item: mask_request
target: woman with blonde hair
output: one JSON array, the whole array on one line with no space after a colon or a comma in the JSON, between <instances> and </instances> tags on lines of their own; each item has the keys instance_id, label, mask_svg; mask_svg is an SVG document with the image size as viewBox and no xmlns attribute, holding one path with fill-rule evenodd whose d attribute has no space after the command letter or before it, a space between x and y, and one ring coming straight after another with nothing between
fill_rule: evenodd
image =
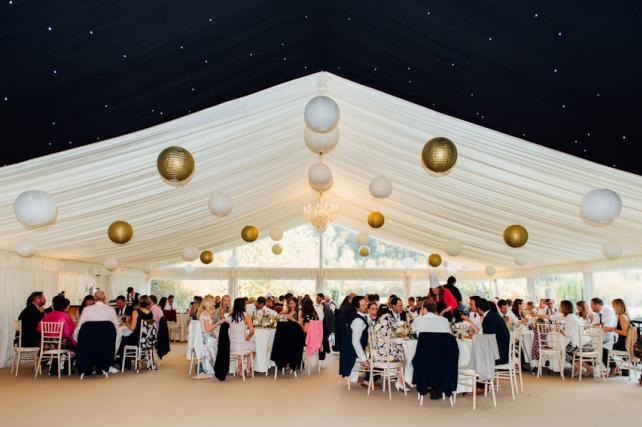
<instances>
[{"instance_id":1,"label":"woman with blonde hair","mask_svg":"<svg viewBox=\"0 0 642 427\"><path fill-rule=\"evenodd\" d=\"M218 343L217 339L218 329L225 321L224 319L213 321L216 313L215 304L215 298L211 295L206 295L202 300L200 304L199 309L196 315L201 326L201 334L203 345L202 366L202 370L193 378L198 379L208 379L213 377L214 373L214 364L216 359L216 355Z\"/></svg>"},{"instance_id":2,"label":"woman with blonde hair","mask_svg":"<svg viewBox=\"0 0 642 427\"><path fill-rule=\"evenodd\" d=\"M214 320L216 322L221 320L225 320L232 312L231 298L229 295L225 295L221 298L219 306L215 313Z\"/></svg>"},{"instance_id":3,"label":"woman with blonde hair","mask_svg":"<svg viewBox=\"0 0 642 427\"><path fill-rule=\"evenodd\" d=\"M577 313L577 317L584 320L587 324L590 324L592 320L591 315L589 311L587 303L584 301L579 301L576 303Z\"/></svg>"},{"instance_id":4,"label":"woman with blonde hair","mask_svg":"<svg viewBox=\"0 0 642 427\"><path fill-rule=\"evenodd\" d=\"M615 332L617 335L617 340L613 346L613 350L620 351L627 351L626 346L626 340L630 325L630 320L629 322L626 306L623 300L618 298L612 301L612 306L617 317L617 323L616 327L605 327L602 329L606 332ZM623 375L628 375L628 372L620 372L619 368L613 366L608 376Z\"/></svg>"}]
</instances>

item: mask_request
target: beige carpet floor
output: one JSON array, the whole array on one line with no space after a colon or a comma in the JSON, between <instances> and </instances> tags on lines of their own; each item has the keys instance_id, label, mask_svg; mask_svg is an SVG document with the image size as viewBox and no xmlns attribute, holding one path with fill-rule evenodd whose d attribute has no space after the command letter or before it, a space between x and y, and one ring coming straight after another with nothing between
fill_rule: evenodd
<instances>
[{"instance_id":1,"label":"beige carpet floor","mask_svg":"<svg viewBox=\"0 0 642 427\"><path fill-rule=\"evenodd\" d=\"M557 376L547 376L537 379L529 374L525 376L525 392L512 402L509 389L503 389L498 396L498 406L493 408L490 399L478 398L477 411L472 411L471 397L459 398L455 407L451 408L447 401L427 401L419 408L415 393L402 394L394 392L392 402L379 389L368 398L365 388L356 385L349 392L337 374L337 356L330 356L326 368L319 374L280 378L275 382L272 377L258 376L243 383L241 379L230 377L225 381L196 381L188 377L183 345L175 345L171 354L166 357L159 371L115 374L108 379L93 377L80 381L77 376L59 379L45 376L34 379L31 370L25 367L18 377L11 376L8 368L0 370L0 426L68 426L72 425L103 426L216 426L220 425L253 426L328 426L338 423L343 426L396 426L436 424L454 426L496 425L527 426L639 426L642 413L642 386L621 378L602 380L562 380Z\"/></svg>"}]
</instances>

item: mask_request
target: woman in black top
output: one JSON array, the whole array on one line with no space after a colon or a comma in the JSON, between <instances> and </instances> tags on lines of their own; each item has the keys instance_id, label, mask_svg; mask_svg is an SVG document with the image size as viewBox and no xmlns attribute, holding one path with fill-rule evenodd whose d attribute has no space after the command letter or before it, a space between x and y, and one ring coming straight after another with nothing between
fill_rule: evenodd
<instances>
[{"instance_id":1,"label":"woman in black top","mask_svg":"<svg viewBox=\"0 0 642 427\"><path fill-rule=\"evenodd\" d=\"M299 315L299 323L305 333L307 333L309 322L313 320L319 320L319 318L311 299L307 298L302 301L301 309Z\"/></svg>"}]
</instances>

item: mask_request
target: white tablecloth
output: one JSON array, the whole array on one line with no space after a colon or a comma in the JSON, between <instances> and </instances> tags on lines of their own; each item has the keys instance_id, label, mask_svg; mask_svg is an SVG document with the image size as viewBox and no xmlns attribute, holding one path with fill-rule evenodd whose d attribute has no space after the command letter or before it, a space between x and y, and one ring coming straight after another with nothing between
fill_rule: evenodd
<instances>
[{"instance_id":1,"label":"white tablecloth","mask_svg":"<svg viewBox=\"0 0 642 427\"><path fill-rule=\"evenodd\" d=\"M414 339L394 339L393 341L401 344L403 348L406 362L404 376L405 381L408 385L412 385L412 379L414 370L412 364L412 360L415 354L418 340ZM471 349L472 345L472 340L468 339L458 339L457 341L459 349L459 360L458 365L461 367L467 366L470 360Z\"/></svg>"}]
</instances>

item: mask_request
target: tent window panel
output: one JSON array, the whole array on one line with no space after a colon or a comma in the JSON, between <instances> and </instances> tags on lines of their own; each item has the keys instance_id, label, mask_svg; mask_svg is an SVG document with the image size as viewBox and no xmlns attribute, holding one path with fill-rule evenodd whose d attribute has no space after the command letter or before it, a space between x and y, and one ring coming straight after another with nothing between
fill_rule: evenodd
<instances>
[{"instance_id":1,"label":"tent window panel","mask_svg":"<svg viewBox=\"0 0 642 427\"><path fill-rule=\"evenodd\" d=\"M472 296L479 296L485 298L491 298L491 286L489 280L485 279L472 280L468 279L469 280L458 280L456 284L460 291L462 295L464 305L468 303L468 299Z\"/></svg>"},{"instance_id":2,"label":"tent window panel","mask_svg":"<svg viewBox=\"0 0 642 427\"><path fill-rule=\"evenodd\" d=\"M605 305L609 305L613 299L620 298L624 301L629 313L629 317L633 319L642 319L642 270L638 269L634 270L595 272L594 295L604 300Z\"/></svg>"},{"instance_id":3,"label":"tent window panel","mask_svg":"<svg viewBox=\"0 0 642 427\"><path fill-rule=\"evenodd\" d=\"M572 274L563 274L537 277L535 280L535 293L537 300L536 305L541 298L553 298L557 306L561 300L568 300L575 302L583 299L583 277L581 273L574 273Z\"/></svg>"},{"instance_id":4,"label":"tent window panel","mask_svg":"<svg viewBox=\"0 0 642 427\"><path fill-rule=\"evenodd\" d=\"M228 280L152 280L151 285L151 294L156 295L159 299L171 295L175 295L175 304L180 309L187 309L192 301L194 296L217 295L221 296L227 294L228 284Z\"/></svg>"},{"instance_id":5,"label":"tent window panel","mask_svg":"<svg viewBox=\"0 0 642 427\"><path fill-rule=\"evenodd\" d=\"M285 294L289 292L298 297L306 294L311 296L315 294L316 280L270 280L266 279L258 280L253 280L239 279L238 284L238 296L241 297L273 296L277 297Z\"/></svg>"},{"instance_id":6,"label":"tent window panel","mask_svg":"<svg viewBox=\"0 0 642 427\"><path fill-rule=\"evenodd\" d=\"M513 300L518 298L528 300L528 295L527 282L526 278L498 278L497 281L497 296L502 299L506 299L508 298Z\"/></svg>"}]
</instances>

